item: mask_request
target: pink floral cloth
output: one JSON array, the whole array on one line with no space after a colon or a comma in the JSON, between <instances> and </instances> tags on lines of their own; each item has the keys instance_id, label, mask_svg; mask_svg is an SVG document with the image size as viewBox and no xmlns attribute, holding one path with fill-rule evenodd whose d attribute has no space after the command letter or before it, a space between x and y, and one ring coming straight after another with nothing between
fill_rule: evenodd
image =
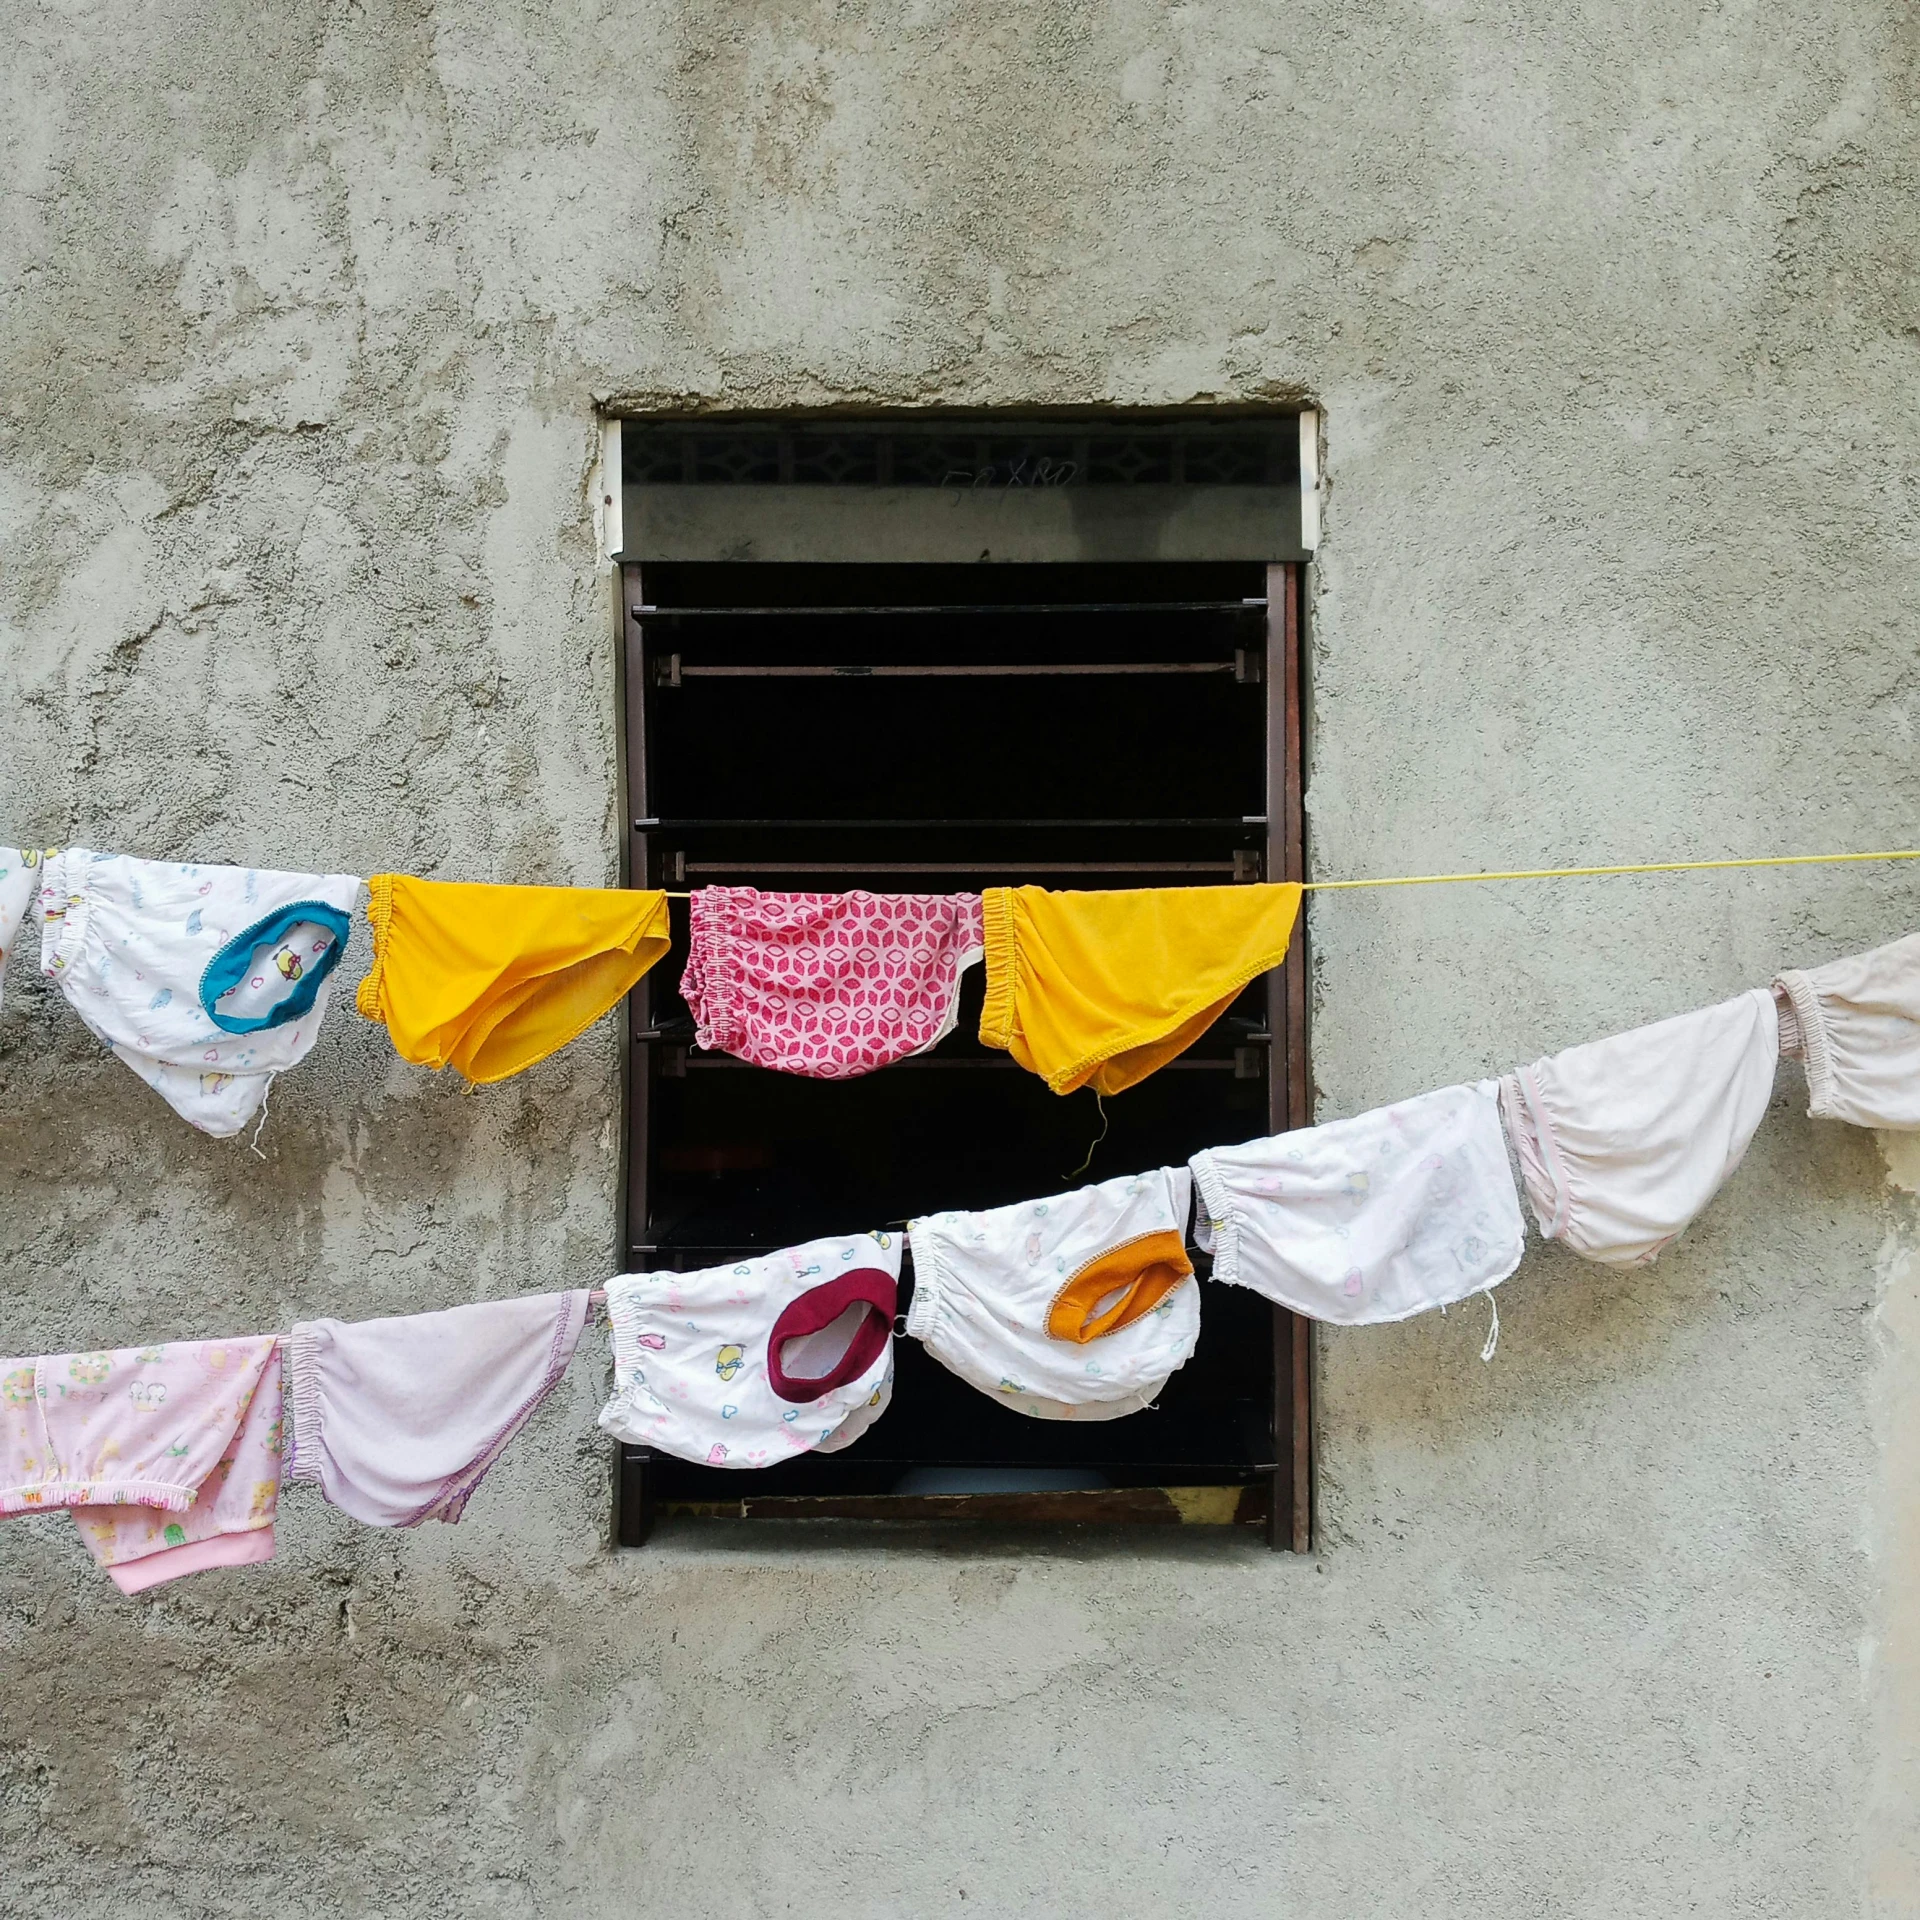
<instances>
[{"instance_id":1,"label":"pink floral cloth","mask_svg":"<svg viewBox=\"0 0 1920 1920\"><path fill-rule=\"evenodd\" d=\"M955 1024L961 974L983 951L983 915L980 895L876 895L860 889L846 894L764 893L752 888L713 887L694 892L691 903L691 950L679 988L697 1023L698 1043L772 1069L825 1079L853 1078L935 1046Z\"/></svg>"},{"instance_id":2,"label":"pink floral cloth","mask_svg":"<svg viewBox=\"0 0 1920 1920\"><path fill-rule=\"evenodd\" d=\"M0 1516L70 1508L94 1558L124 1592L132 1593L204 1568L260 1562L272 1558L283 1439L283 1404L278 1343L272 1335L223 1341L177 1342L142 1348L0 1360Z\"/></svg>"}]
</instances>

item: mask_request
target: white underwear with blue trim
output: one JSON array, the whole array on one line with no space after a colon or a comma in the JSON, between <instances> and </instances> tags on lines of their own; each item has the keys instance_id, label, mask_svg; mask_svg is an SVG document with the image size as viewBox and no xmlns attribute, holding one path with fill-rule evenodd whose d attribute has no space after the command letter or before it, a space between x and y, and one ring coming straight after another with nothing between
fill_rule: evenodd
<instances>
[{"instance_id":1,"label":"white underwear with blue trim","mask_svg":"<svg viewBox=\"0 0 1920 1920\"><path fill-rule=\"evenodd\" d=\"M353 876L298 874L228 866L162 863L70 847L47 858L43 869L41 966L90 1029L193 1126L220 1138L238 1133L258 1110L273 1076L298 1063L315 1043L325 1011L330 978L344 951L362 882Z\"/></svg>"}]
</instances>

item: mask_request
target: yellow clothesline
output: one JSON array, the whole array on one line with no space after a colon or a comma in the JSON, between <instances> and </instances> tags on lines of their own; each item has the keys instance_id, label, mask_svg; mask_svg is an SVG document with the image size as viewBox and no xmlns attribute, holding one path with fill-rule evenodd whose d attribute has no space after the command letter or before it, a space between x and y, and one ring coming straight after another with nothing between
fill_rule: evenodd
<instances>
[{"instance_id":1,"label":"yellow clothesline","mask_svg":"<svg viewBox=\"0 0 1920 1920\"><path fill-rule=\"evenodd\" d=\"M1920 858L1920 849L1878 851L1563 868L1459 873L1312 882L1305 884L1304 891L1350 889L1449 883L1583 877L1902 860Z\"/></svg>"},{"instance_id":2,"label":"yellow clothesline","mask_svg":"<svg viewBox=\"0 0 1920 1920\"><path fill-rule=\"evenodd\" d=\"M1605 876L1757 868L1920 859L1920 849L1877 851L1522 870L1487 871L1305 882L1303 892L1419 885ZM666 892L668 899L691 899L691 892Z\"/></svg>"}]
</instances>

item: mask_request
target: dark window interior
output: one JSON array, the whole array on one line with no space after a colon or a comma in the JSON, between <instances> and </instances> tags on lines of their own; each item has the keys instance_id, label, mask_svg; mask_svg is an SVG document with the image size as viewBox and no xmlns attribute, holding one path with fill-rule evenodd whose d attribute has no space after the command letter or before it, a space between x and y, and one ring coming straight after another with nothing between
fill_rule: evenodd
<instances>
[{"instance_id":1,"label":"dark window interior","mask_svg":"<svg viewBox=\"0 0 1920 1920\"><path fill-rule=\"evenodd\" d=\"M1284 416L1256 420L1015 423L1006 421L952 422L692 422L628 427L623 448L623 475L631 484L888 486L939 489L986 487L1288 486L1299 481L1297 420Z\"/></svg>"},{"instance_id":2,"label":"dark window interior","mask_svg":"<svg viewBox=\"0 0 1920 1920\"><path fill-rule=\"evenodd\" d=\"M1292 587L1289 569L1259 565L849 566L659 563L623 569L633 885L943 892L1013 881L1067 888L1225 884L1262 878L1277 860L1267 794L1280 788L1269 635L1281 631L1269 583ZM988 1208L1163 1163L1284 1126L1295 1104L1276 1080L1300 1052L1275 1041L1278 982L1259 980L1187 1055L1101 1108L1090 1090L1064 1098L975 1038L984 969L970 969L957 1030L932 1053L851 1082L810 1082L695 1050L672 958L637 992L631 1011L628 1267L688 1270L826 1233L893 1226L940 1208ZM637 1544L659 1511L1149 1519L1209 1488L1214 1515L1290 1533L1293 1332L1289 1318L1246 1289L1205 1286L1199 1349L1150 1411L1105 1424L1033 1421L981 1395L902 1337L891 1409L855 1446L748 1475L622 1448L620 1539Z\"/></svg>"}]
</instances>

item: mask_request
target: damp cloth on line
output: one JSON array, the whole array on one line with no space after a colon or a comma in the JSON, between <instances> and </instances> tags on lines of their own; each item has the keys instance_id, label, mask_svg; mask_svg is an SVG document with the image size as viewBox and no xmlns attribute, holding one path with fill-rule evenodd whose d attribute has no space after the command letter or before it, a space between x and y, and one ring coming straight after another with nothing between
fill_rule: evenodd
<instances>
[{"instance_id":1,"label":"damp cloth on line","mask_svg":"<svg viewBox=\"0 0 1920 1920\"><path fill-rule=\"evenodd\" d=\"M711 887L693 893L690 909L690 950L679 988L697 1024L698 1044L776 1070L829 1080L854 1077L933 1048L955 1025L962 973L982 954L982 910L979 895L765 893L750 887Z\"/></svg>"},{"instance_id":2,"label":"damp cloth on line","mask_svg":"<svg viewBox=\"0 0 1920 1920\"><path fill-rule=\"evenodd\" d=\"M1862 954L1839 959L1813 969L1782 972L1772 984L1781 1015L1781 1052L1805 1063L1810 1117L1835 1119L1858 1126L1902 1130L1920 1129L1920 935L1911 935Z\"/></svg>"},{"instance_id":3,"label":"damp cloth on line","mask_svg":"<svg viewBox=\"0 0 1920 1920\"><path fill-rule=\"evenodd\" d=\"M600 1427L617 1438L716 1468L759 1469L810 1451L837 1451L860 1437L886 1409L893 1379L892 1331L903 1251L899 1235L881 1232L820 1239L745 1261L688 1273L654 1272L618 1276L606 1285L614 1342L615 1390L599 1417Z\"/></svg>"},{"instance_id":4,"label":"damp cloth on line","mask_svg":"<svg viewBox=\"0 0 1920 1920\"><path fill-rule=\"evenodd\" d=\"M259 1564L273 1558L284 1439L282 1358L276 1343L232 1442L196 1491L194 1504L182 1514L140 1505L80 1505L72 1510L84 1543L122 1592L131 1594L207 1568Z\"/></svg>"},{"instance_id":5,"label":"damp cloth on line","mask_svg":"<svg viewBox=\"0 0 1920 1920\"><path fill-rule=\"evenodd\" d=\"M909 1231L916 1283L905 1329L951 1372L1020 1413L1040 1419L1107 1420L1148 1407L1197 1343L1201 1308L1184 1242L1192 1196L1188 1170L1163 1168L1104 1182L1051 1198L980 1212L944 1212L915 1221Z\"/></svg>"},{"instance_id":6,"label":"damp cloth on line","mask_svg":"<svg viewBox=\"0 0 1920 1920\"><path fill-rule=\"evenodd\" d=\"M273 1335L229 1340L173 1342L138 1348L0 1360L0 1513L9 1517L70 1508L90 1552L124 1593L133 1593L207 1568L263 1562L273 1556L283 1430L280 1356Z\"/></svg>"},{"instance_id":7,"label":"damp cloth on line","mask_svg":"<svg viewBox=\"0 0 1920 1920\"><path fill-rule=\"evenodd\" d=\"M1780 1045L1780 1022L1772 992L1760 987L1729 1001L1563 1051L1505 1076L1500 1085L1501 1110L1541 1232L1593 1261L1616 1266L1647 1266L1686 1228L1740 1163L1770 1101Z\"/></svg>"},{"instance_id":8,"label":"damp cloth on line","mask_svg":"<svg viewBox=\"0 0 1920 1920\"><path fill-rule=\"evenodd\" d=\"M295 1324L286 1346L293 1431L291 1478L319 1483L331 1503L370 1526L412 1527L434 1518L455 1523L487 1472L564 1374L585 1322L590 1296L585 1289L469 1304L437 1312L350 1322L328 1319Z\"/></svg>"},{"instance_id":9,"label":"damp cloth on line","mask_svg":"<svg viewBox=\"0 0 1920 1920\"><path fill-rule=\"evenodd\" d=\"M1217 1019L1251 980L1285 961L1303 890L1295 883L1237 886L1056 892L1029 886L991 888L983 894L986 990L979 1031L982 1044L1005 1050L1060 1095L1090 1084L1103 1093L1116 1093L1141 1081L1185 1049Z\"/></svg>"},{"instance_id":10,"label":"damp cloth on line","mask_svg":"<svg viewBox=\"0 0 1920 1920\"><path fill-rule=\"evenodd\" d=\"M401 1058L436 1070L451 1065L473 1084L491 1084L512 1076L562 1048L614 1007L670 946L667 896L659 891L446 882L383 873L370 879L368 913L374 940L374 965L359 987L356 1005L364 1017L384 1023Z\"/></svg>"},{"instance_id":11,"label":"damp cloth on line","mask_svg":"<svg viewBox=\"0 0 1920 1920\"><path fill-rule=\"evenodd\" d=\"M1213 1279L1251 1289L1310 1318L1349 1325L1399 1321L1489 1289L1514 1272L1524 1251L1525 1229L1501 1127L1494 1080L1440 1089L1384 1108L1234 1147L1202 1151L1190 1163L1201 1201L1197 1243L1214 1254Z\"/></svg>"},{"instance_id":12,"label":"damp cloth on line","mask_svg":"<svg viewBox=\"0 0 1920 1920\"><path fill-rule=\"evenodd\" d=\"M41 870L41 968L92 1032L192 1125L217 1138L234 1136L255 1116L275 1076L298 1064L312 1048L324 1019L331 978L345 950L362 881L355 877L143 860L75 847L47 856Z\"/></svg>"}]
</instances>

